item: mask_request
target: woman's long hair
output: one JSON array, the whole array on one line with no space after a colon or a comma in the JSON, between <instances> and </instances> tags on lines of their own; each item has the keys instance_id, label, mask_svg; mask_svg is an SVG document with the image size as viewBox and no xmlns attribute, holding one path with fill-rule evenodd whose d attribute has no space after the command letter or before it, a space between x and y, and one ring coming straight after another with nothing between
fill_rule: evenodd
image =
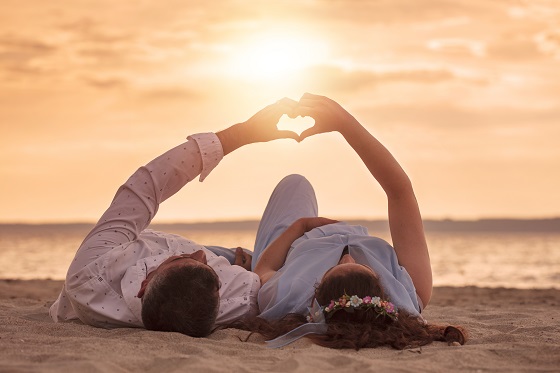
<instances>
[{"instance_id":1,"label":"woman's long hair","mask_svg":"<svg viewBox=\"0 0 560 373\"><path fill-rule=\"evenodd\" d=\"M373 348L387 345L397 349L413 348L429 344L434 341L457 342L464 345L466 338L466 332L462 327L456 326L427 324L399 308L397 320L379 314L370 309L359 308L350 313L340 310L334 313L327 321L328 329L325 335L311 334L306 337L317 344L325 347L341 349L346 348L359 349L368 347ZM337 300L343 295L356 295L361 298L368 296L377 296L384 300L388 300L376 277L362 272L352 272L343 275L326 277L317 288L315 298L321 306L328 305L331 300ZM298 314L288 314L283 319L272 321L267 321L258 317L235 326L258 333L269 339L273 339L286 333L301 325L306 323L306 316Z\"/></svg>"}]
</instances>

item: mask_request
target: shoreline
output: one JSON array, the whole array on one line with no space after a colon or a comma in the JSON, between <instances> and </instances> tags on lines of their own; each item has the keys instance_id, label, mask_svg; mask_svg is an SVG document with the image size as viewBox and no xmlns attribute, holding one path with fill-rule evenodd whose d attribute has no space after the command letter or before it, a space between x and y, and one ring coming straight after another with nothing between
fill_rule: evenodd
<instances>
[{"instance_id":1,"label":"shoreline","mask_svg":"<svg viewBox=\"0 0 560 373\"><path fill-rule=\"evenodd\" d=\"M433 297L423 315L430 322L462 325L469 331L470 339L464 346L450 346L439 341L419 348L400 351L387 348L352 350L332 350L317 346L304 339L280 349L268 349L259 335L251 335L247 342L240 341L250 336L248 332L232 329L217 331L208 338L196 339L176 333L151 332L141 329L126 328L107 330L84 325L79 322L65 323L53 323L48 316L48 308L57 297L63 282L58 280L18 280L0 279L0 371L33 371L50 372L83 370L97 372L160 371L180 370L221 372L238 371L283 371L328 371L334 369L355 370L388 369L392 371L413 372L475 371L492 372L557 371L560 364L560 289L538 289L532 290L508 288L452 287L435 287Z\"/></svg>"}]
</instances>

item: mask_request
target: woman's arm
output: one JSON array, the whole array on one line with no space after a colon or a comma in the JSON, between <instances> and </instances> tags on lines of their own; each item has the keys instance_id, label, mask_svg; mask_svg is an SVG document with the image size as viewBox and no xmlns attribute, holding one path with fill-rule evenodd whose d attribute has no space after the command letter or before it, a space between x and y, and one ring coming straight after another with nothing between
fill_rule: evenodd
<instances>
[{"instance_id":1,"label":"woman's arm","mask_svg":"<svg viewBox=\"0 0 560 373\"><path fill-rule=\"evenodd\" d=\"M318 217L312 217L308 218L301 218L297 220L291 225L267 247L259 257L258 262L253 271L258 274L261 280L261 285L263 285L283 266L290 248L294 241L300 237L305 233L317 227L338 222L338 221L326 218Z\"/></svg>"},{"instance_id":2,"label":"woman's arm","mask_svg":"<svg viewBox=\"0 0 560 373\"><path fill-rule=\"evenodd\" d=\"M389 223L394 247L400 264L405 267L412 279L418 294L424 305L428 305L432 292L432 274L430 260L419 207L410 180L405 172L389 151L350 114L337 103L329 98L305 93L294 113L303 116L312 116L315 120L315 125L302 133L300 137L300 141L309 136L319 133L335 131L339 132L360 157L372 175L379 183L387 195Z\"/></svg>"}]
</instances>

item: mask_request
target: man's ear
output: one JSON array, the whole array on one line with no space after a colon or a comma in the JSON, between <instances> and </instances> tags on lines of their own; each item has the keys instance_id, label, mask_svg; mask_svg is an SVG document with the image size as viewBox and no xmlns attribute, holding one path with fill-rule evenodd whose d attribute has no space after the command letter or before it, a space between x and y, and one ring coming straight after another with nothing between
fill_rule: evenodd
<instances>
[{"instance_id":1,"label":"man's ear","mask_svg":"<svg viewBox=\"0 0 560 373\"><path fill-rule=\"evenodd\" d=\"M146 279L142 281L140 290L139 291L137 295L138 298L142 298L149 283L149 279L147 277Z\"/></svg>"}]
</instances>

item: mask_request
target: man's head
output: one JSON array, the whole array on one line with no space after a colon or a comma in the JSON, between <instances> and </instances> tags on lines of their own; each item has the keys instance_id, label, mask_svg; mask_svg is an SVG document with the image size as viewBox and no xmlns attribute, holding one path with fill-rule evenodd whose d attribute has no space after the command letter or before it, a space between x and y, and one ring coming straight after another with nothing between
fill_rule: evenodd
<instances>
[{"instance_id":1,"label":"man's head","mask_svg":"<svg viewBox=\"0 0 560 373\"><path fill-rule=\"evenodd\" d=\"M205 337L211 333L217 316L219 304L219 292L220 282L218 277L211 267L207 265L204 251L200 250L194 253L171 257L166 260L155 270L150 272L142 284L138 297L142 299L142 320L146 329L150 330L179 332L194 337Z\"/></svg>"}]
</instances>

